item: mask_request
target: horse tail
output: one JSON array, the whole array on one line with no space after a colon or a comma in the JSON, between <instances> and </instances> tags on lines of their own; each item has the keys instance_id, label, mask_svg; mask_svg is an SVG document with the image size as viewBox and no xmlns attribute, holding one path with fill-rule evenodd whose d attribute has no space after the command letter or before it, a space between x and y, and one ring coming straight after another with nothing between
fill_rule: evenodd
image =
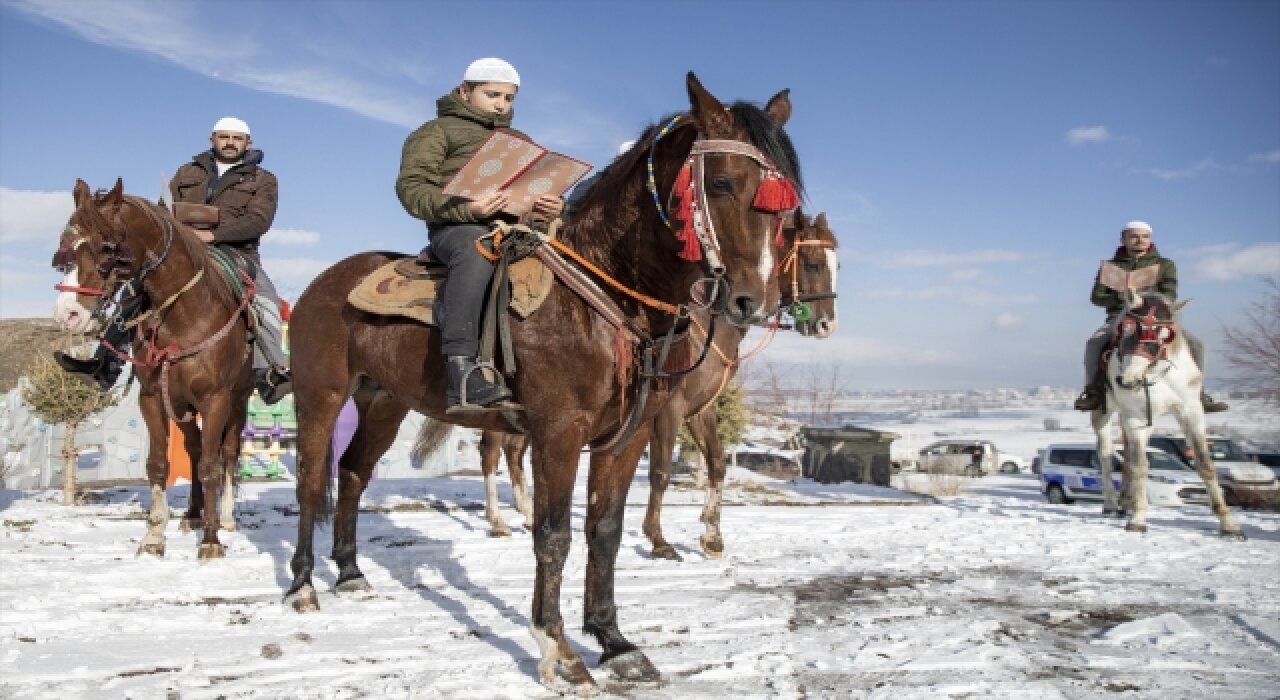
<instances>
[{"instance_id":1,"label":"horse tail","mask_svg":"<svg viewBox=\"0 0 1280 700\"><path fill-rule=\"evenodd\" d=\"M428 417L423 422L410 453L411 463L418 464L424 463L444 445L452 431L454 426L448 423L434 420Z\"/></svg>"}]
</instances>

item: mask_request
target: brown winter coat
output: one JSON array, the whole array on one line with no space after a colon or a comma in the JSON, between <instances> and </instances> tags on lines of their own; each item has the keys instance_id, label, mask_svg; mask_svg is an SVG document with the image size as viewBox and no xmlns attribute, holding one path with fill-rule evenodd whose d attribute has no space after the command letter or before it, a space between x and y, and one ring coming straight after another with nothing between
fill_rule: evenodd
<instances>
[{"instance_id":1,"label":"brown winter coat","mask_svg":"<svg viewBox=\"0 0 1280 700\"><path fill-rule=\"evenodd\" d=\"M278 185L276 177L258 164L262 161L262 150L250 149L246 154L243 162L230 168L214 183L212 193L209 186L217 172L211 150L197 155L175 173L170 186L176 201L200 204L210 204L219 207L220 222L211 229L216 243L238 248L256 261L260 262L258 254L259 240L271 227L277 207Z\"/></svg>"},{"instance_id":2,"label":"brown winter coat","mask_svg":"<svg viewBox=\"0 0 1280 700\"><path fill-rule=\"evenodd\" d=\"M520 132L509 128L514 111L501 115L483 112L466 103L456 89L437 100L437 118L425 123L408 136L403 147L399 174L395 183L397 196L408 213L431 224L475 222L469 210L469 200L441 195L441 190L495 130L500 129L529 138Z\"/></svg>"}]
</instances>

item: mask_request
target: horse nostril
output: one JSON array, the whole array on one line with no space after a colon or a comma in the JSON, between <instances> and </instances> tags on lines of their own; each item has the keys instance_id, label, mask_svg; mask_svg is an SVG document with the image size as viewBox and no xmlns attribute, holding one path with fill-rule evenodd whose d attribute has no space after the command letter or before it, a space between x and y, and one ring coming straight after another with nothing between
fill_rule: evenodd
<instances>
[{"instance_id":1,"label":"horse nostril","mask_svg":"<svg viewBox=\"0 0 1280 700\"><path fill-rule=\"evenodd\" d=\"M748 295L738 295L733 300L733 306L740 319L746 320L753 317L758 307L758 305L752 297Z\"/></svg>"}]
</instances>

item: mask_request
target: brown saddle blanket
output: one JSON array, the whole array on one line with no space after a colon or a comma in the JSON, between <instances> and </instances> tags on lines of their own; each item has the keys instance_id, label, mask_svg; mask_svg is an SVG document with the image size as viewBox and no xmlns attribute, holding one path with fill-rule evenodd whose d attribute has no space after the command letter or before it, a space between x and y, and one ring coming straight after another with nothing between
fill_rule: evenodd
<instances>
[{"instance_id":1,"label":"brown saddle blanket","mask_svg":"<svg viewBox=\"0 0 1280 700\"><path fill-rule=\"evenodd\" d=\"M425 251L416 258L408 257L390 262L371 273L348 294L348 303L371 314L407 317L429 325L435 325L433 311L434 301L446 282L447 270L444 265L433 260L424 262ZM522 319L526 318L538 308L549 294L554 276L539 259L531 256L512 264L509 269L512 287L509 308Z\"/></svg>"}]
</instances>

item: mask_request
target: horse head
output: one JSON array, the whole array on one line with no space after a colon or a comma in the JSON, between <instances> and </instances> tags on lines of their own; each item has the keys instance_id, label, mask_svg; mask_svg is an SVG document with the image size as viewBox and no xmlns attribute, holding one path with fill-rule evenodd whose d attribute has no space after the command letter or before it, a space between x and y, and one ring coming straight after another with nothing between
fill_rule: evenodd
<instances>
[{"instance_id":1,"label":"horse head","mask_svg":"<svg viewBox=\"0 0 1280 700\"><path fill-rule=\"evenodd\" d=\"M73 193L75 208L59 239L58 247L53 257L52 266L63 274L63 281L55 288L60 292L55 303L55 319L72 332L84 332L96 330L102 320L100 310L113 295L134 261L125 243L125 233L119 218L124 202L122 181L118 179L110 191L93 196L84 180L77 180Z\"/></svg>"},{"instance_id":2,"label":"horse head","mask_svg":"<svg viewBox=\"0 0 1280 700\"><path fill-rule=\"evenodd\" d=\"M1132 388L1145 383L1147 374L1158 361L1168 359L1169 351L1180 336L1177 314L1187 302L1174 304L1160 294L1153 291L1142 295L1130 289L1126 295L1125 308L1115 321L1113 328L1116 345L1111 366L1116 373L1116 381L1121 387Z\"/></svg>"},{"instance_id":3,"label":"horse head","mask_svg":"<svg viewBox=\"0 0 1280 700\"><path fill-rule=\"evenodd\" d=\"M788 307L795 322L795 330L803 335L825 338L834 333L837 327L836 305L838 272L837 239L830 229L825 214L821 213L812 221L797 209L794 227L786 244L788 249L783 253L778 282L782 307Z\"/></svg>"}]
</instances>

